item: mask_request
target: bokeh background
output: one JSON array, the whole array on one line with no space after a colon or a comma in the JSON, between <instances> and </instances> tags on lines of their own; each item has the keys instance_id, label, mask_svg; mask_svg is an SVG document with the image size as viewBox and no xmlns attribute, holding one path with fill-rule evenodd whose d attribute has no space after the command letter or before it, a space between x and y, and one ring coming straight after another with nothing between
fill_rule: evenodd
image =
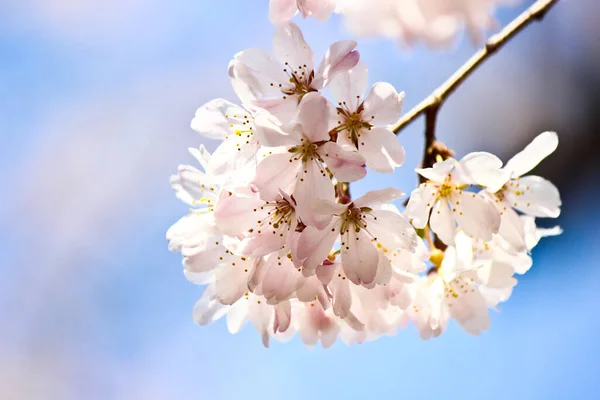
<instances>
[{"instance_id":1,"label":"bokeh background","mask_svg":"<svg viewBox=\"0 0 600 400\"><path fill-rule=\"evenodd\" d=\"M168 253L164 235L167 228L188 210L171 193L167 178L179 165L194 161L185 149L204 143L212 150L217 143L203 140L188 127L196 107L217 96L235 100L227 78L227 64L234 53L248 47L269 47L273 29L266 18L267 0L89 0L0 0L0 297L0 400L143 399L345 399L356 398L457 399L596 399L600 390L599 369L600 243L598 203L600 131L600 3L594 0L562 0L541 24L532 25L475 73L441 109L438 137L461 154L476 150L492 151L506 160L543 130L558 130L561 142L558 151L533 171L554 181L563 195L563 213L557 221L566 231L561 237L545 239L534 251L534 268L521 279L512 297L492 319L492 330L479 337L470 337L455 324L439 339L422 342L413 327L370 343L349 347L340 341L329 350L305 348L299 339L264 350L257 333L249 326L236 336L228 334L223 320L203 329L192 323L191 310L202 289L184 280L179 255ZM436 53L422 47L403 49L388 40L360 40L362 59L370 66L372 80L388 81L406 92L406 109L420 101L474 52L475 46L462 38L454 48ZM356 193L393 184L409 192L417 181L413 169L419 163L422 145L422 121L417 121L399 136L408 153L406 165L391 176L373 174L352 189ZM299 21L319 58L332 41L349 37L337 17L324 24ZM532 1L498 12L499 24L505 24Z\"/></svg>"}]
</instances>

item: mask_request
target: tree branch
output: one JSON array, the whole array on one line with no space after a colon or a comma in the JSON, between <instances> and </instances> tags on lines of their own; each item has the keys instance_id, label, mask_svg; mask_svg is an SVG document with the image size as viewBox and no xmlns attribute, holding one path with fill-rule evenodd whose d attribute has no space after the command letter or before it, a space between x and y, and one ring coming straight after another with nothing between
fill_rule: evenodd
<instances>
[{"instance_id":1,"label":"tree branch","mask_svg":"<svg viewBox=\"0 0 600 400\"><path fill-rule=\"evenodd\" d=\"M545 15L559 0L538 0L505 27L502 31L494 35L486 42L485 47L480 50L476 53L458 70L429 96L402 117L398 124L393 127L393 131L397 134L418 117L430 109L434 109L437 111L444 101L456 90L458 86L478 68L482 63L533 21L537 21L542 20Z\"/></svg>"}]
</instances>

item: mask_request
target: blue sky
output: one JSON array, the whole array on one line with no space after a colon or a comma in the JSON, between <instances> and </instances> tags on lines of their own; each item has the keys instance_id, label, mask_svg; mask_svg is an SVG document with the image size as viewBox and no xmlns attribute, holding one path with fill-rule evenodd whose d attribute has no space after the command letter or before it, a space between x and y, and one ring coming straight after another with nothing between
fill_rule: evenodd
<instances>
[{"instance_id":1,"label":"blue sky","mask_svg":"<svg viewBox=\"0 0 600 400\"><path fill-rule=\"evenodd\" d=\"M0 397L23 399L233 399L304 399L374 397L494 399L539 399L594 398L600 386L596 378L600 348L597 342L600 266L594 252L600 243L592 175L583 175L563 193L564 211L558 222L566 229L562 237L545 239L534 252L534 268L520 280L512 297L492 319L492 330L479 337L470 337L454 324L440 339L421 342L413 327L371 343L349 347L340 342L328 350L305 348L297 338L266 350L251 327L232 337L222 321L202 329L192 323L191 309L202 290L183 279L179 255L168 253L164 233L188 209L171 194L167 178L182 163L193 162L185 148L206 143L188 128L195 108L216 96L234 99L226 74L227 61L238 51L251 46L269 47L272 29L266 18L267 1L127 1L81 2L29 0L0 7L0 178L7 189L0 199L0 225L7 236L1 242L0 316L5 322L0 337ZM507 158L543 129L550 129L577 99L570 86L555 79L562 72L549 62L577 61L591 48L592 24L571 2L563 2L539 25L532 27L484 66L445 104L440 115L439 136L460 155L472 150L489 150ZM387 40L364 40L359 45L363 60L369 65L372 80L388 81L407 93L406 108L414 105L447 77L475 50L465 39L453 49L436 53L422 47L404 52ZM422 124L418 121L399 137L407 151L406 165L391 176L373 174L352 188L355 194L394 184L409 193L416 180L413 170L421 158ZM337 18L325 24L299 22L319 58L331 42L348 37ZM501 22L506 22L524 6L499 13ZM562 142L577 139L559 132ZM554 157L568 157L560 147Z\"/></svg>"}]
</instances>

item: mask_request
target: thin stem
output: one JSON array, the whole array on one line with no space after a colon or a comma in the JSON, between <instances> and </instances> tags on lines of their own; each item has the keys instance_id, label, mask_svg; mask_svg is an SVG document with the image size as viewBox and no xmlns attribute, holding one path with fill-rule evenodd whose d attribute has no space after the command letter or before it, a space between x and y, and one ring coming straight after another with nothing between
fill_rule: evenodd
<instances>
[{"instance_id":1,"label":"thin stem","mask_svg":"<svg viewBox=\"0 0 600 400\"><path fill-rule=\"evenodd\" d=\"M468 77L487 59L520 32L524 28L534 21L541 21L545 15L559 0L538 0L505 27L502 31L494 35L486 42L485 47L480 50L476 53L458 70L429 96L407 113L403 117L398 124L393 127L393 131L397 134L419 116L431 108L439 108L449 95L453 93L462 82Z\"/></svg>"}]
</instances>

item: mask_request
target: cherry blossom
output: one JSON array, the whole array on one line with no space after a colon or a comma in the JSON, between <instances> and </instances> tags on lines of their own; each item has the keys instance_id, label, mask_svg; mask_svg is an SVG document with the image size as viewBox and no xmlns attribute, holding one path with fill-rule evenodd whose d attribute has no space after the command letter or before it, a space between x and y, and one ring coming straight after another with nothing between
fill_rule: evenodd
<instances>
[{"instance_id":1,"label":"cherry blossom","mask_svg":"<svg viewBox=\"0 0 600 400\"><path fill-rule=\"evenodd\" d=\"M306 346L332 347L339 338L346 344L358 344L396 333L412 322L424 340L441 335L452 318L467 332L476 336L490 327L490 312L511 296L518 277L533 267L531 251L542 237L560 235L561 227L539 228L535 218L559 216L562 207L558 188L541 176L524 176L559 146L555 132L543 132L504 166L499 158L487 152L471 152L459 160L451 158L453 152L438 142L428 117L424 167L416 169L421 183L412 192L403 210L392 203L405 195L394 187L371 191L353 198L348 184L362 180L369 170L389 174L405 162L405 151L390 127L400 120L404 96L388 83L376 82L368 89L368 67L359 61L356 41L339 41L330 46L319 66L314 67L313 54L298 26L288 20L298 13L324 22L334 11L341 12L348 25L360 34L384 34L409 44L421 39L431 45L448 44L464 26L475 39L490 25L492 9L504 0L270 0L269 17L275 25L273 54L252 47L235 55L228 67L229 79L241 105L219 98L198 107L190 127L205 138L221 141L212 155L202 146L189 150L199 165L181 165L170 179L171 188L189 211L166 231L169 250L181 253L184 277L204 290L193 309L193 320L204 326L225 317L228 331L235 334L249 321L267 348L273 340L286 341L297 334ZM329 103L322 89L329 86L336 103Z\"/></svg>"},{"instance_id":2,"label":"cherry blossom","mask_svg":"<svg viewBox=\"0 0 600 400\"><path fill-rule=\"evenodd\" d=\"M502 213L502 223L500 229L502 236L512 243L515 248L522 250L526 248L523 225L518 215L513 208L525 214L535 217L546 217L557 218L560 214L561 199L557 188L550 181L538 176L528 176L522 177L558 147L558 136L553 132L544 132L538 136L522 151L509 160L504 169L510 173L511 179L499 190L488 195Z\"/></svg>"},{"instance_id":3,"label":"cherry blossom","mask_svg":"<svg viewBox=\"0 0 600 400\"><path fill-rule=\"evenodd\" d=\"M370 192L348 204L337 204L323 200L315 203L314 212L328 216L331 221L328 226L321 230L310 226L303 231L298 241L296 260L300 262L309 275L326 259L337 238L341 241L341 259L343 270L347 278L354 284L372 287L376 284L385 284L392 278L392 260L397 254L396 250L401 249L412 251L417 247L416 235L413 228L399 215L384 209L378 209L377 205L386 203L403 196L403 192L393 188Z\"/></svg>"},{"instance_id":4,"label":"cherry blossom","mask_svg":"<svg viewBox=\"0 0 600 400\"><path fill-rule=\"evenodd\" d=\"M210 162L206 167L207 173L217 179L222 178L223 181L230 181L242 183L251 178L251 174L257 163L260 146L253 132L254 111L250 111L223 99L215 99L198 108L191 124L191 128L203 136L211 139L222 140L222 142L212 154Z\"/></svg>"},{"instance_id":5,"label":"cherry blossom","mask_svg":"<svg viewBox=\"0 0 600 400\"><path fill-rule=\"evenodd\" d=\"M356 34L364 36L384 36L399 40L404 44L409 44L421 40L432 46L447 46L453 41L459 31L465 26L474 41L482 41L482 31L494 27L494 21L492 14L497 5L510 4L512 0L374 0L367 2L360 0L339 0L339 11L344 16L347 27Z\"/></svg>"},{"instance_id":6,"label":"cherry blossom","mask_svg":"<svg viewBox=\"0 0 600 400\"><path fill-rule=\"evenodd\" d=\"M326 223L322 217L310 210L309 204L315 197L333 201L334 191L329 172L340 181L353 182L365 176L364 160L357 152L343 149L338 145L330 141L328 132L329 110L327 100L317 93L309 93L305 98L299 108L297 123L287 127L278 125L266 111L258 115L255 122L257 126L256 134L265 146L280 146L284 152L275 152L267 156L259 163L253 183L258 189L262 199L273 199L282 190L293 195L296 205L296 211L302 223L322 228Z\"/></svg>"},{"instance_id":7,"label":"cherry blossom","mask_svg":"<svg viewBox=\"0 0 600 400\"><path fill-rule=\"evenodd\" d=\"M336 0L270 0L269 9L269 19L274 23L280 23L288 20L294 16L297 12L300 12L303 18L313 17L320 22L324 22L329 18L336 7Z\"/></svg>"},{"instance_id":8,"label":"cherry blossom","mask_svg":"<svg viewBox=\"0 0 600 400\"><path fill-rule=\"evenodd\" d=\"M284 122L292 120L297 111L298 105L307 94L318 91L327 86L336 75L352 68L358 63L360 57L358 52L354 50L357 44L353 41L340 41L331 45L317 69L314 68L313 58L313 51L305 41L300 28L292 22L286 22L276 26L273 44L274 56L261 49L251 48L236 54L230 65L230 75L234 82L234 88L243 101L268 111Z\"/></svg>"},{"instance_id":9,"label":"cherry blossom","mask_svg":"<svg viewBox=\"0 0 600 400\"><path fill-rule=\"evenodd\" d=\"M338 144L357 148L359 153L365 158L367 166L374 171L390 173L403 164L405 152L394 133L387 126L397 122L401 115L404 93L399 93L388 83L375 83L363 100L367 88L368 72L364 64L359 63L351 70L341 73L333 79L330 86L338 103L337 108L337 115L333 116Z\"/></svg>"},{"instance_id":10,"label":"cherry blossom","mask_svg":"<svg viewBox=\"0 0 600 400\"><path fill-rule=\"evenodd\" d=\"M498 232L500 225L500 214L491 201L477 194L466 190L470 184L477 184L496 186L505 179L499 171L502 162L490 153L472 153L458 162L452 158L437 163L431 168L417 169L417 172L428 180L412 192L407 208L407 214L416 228L423 229L429 223L432 230L445 244L453 244L456 231L457 222L464 232L470 236L487 241L491 240L493 234Z\"/></svg>"}]
</instances>

